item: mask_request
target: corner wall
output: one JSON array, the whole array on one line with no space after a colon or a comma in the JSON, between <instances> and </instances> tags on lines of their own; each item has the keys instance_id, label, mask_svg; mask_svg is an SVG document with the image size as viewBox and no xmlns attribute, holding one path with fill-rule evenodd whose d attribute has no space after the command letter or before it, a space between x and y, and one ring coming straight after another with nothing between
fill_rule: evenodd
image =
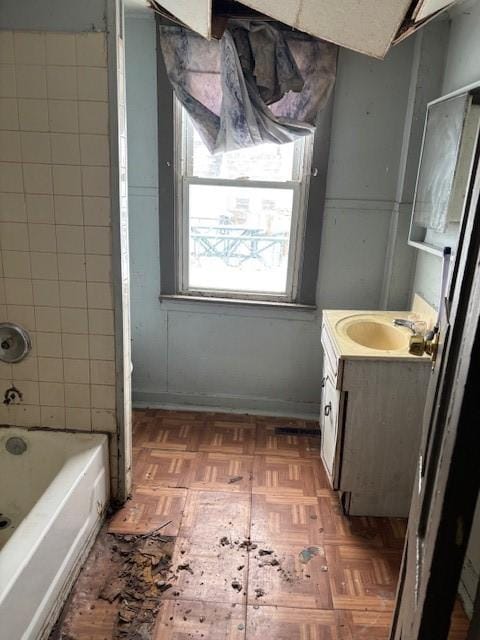
<instances>
[{"instance_id":1,"label":"corner wall","mask_svg":"<svg viewBox=\"0 0 480 640\"><path fill-rule=\"evenodd\" d=\"M155 26L153 16L139 17L126 15L127 102L129 145L129 192L132 286L133 396L135 404L218 407L230 410L317 418L319 408L322 358L320 338L322 308L380 308L384 266L395 194L413 52L413 39L394 48L384 63L343 49L339 56L328 174L327 199L324 215L317 298L318 311L312 312L225 306L211 303L159 302L159 261L156 70Z\"/></svg>"}]
</instances>

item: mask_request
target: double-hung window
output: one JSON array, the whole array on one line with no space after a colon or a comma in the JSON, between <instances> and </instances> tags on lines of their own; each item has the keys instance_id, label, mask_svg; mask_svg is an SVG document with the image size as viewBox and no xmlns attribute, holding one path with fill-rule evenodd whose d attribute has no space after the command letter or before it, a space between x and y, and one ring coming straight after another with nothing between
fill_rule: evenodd
<instances>
[{"instance_id":1,"label":"double-hung window","mask_svg":"<svg viewBox=\"0 0 480 640\"><path fill-rule=\"evenodd\" d=\"M177 101L175 109L176 242L176 273L177 293L186 296L198 296L293 303L299 300L299 287L302 265L309 181L313 143L313 135L283 145L269 144L219 154L211 155L193 125L187 113Z\"/></svg>"}]
</instances>

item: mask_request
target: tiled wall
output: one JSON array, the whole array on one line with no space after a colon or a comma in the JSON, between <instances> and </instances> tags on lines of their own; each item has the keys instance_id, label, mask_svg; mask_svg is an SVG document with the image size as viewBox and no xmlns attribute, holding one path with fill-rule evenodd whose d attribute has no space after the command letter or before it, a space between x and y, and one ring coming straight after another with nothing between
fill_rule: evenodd
<instances>
[{"instance_id":1,"label":"tiled wall","mask_svg":"<svg viewBox=\"0 0 480 640\"><path fill-rule=\"evenodd\" d=\"M112 296L107 62L105 33L47 33L0 31L0 248L1 252L0 319L21 323L31 334L34 349L26 360L10 366L0 363L0 423L21 426L36 426L113 432L116 428L113 300ZM2 401L5 390L12 384L23 393L22 403L7 406Z\"/></svg>"}]
</instances>

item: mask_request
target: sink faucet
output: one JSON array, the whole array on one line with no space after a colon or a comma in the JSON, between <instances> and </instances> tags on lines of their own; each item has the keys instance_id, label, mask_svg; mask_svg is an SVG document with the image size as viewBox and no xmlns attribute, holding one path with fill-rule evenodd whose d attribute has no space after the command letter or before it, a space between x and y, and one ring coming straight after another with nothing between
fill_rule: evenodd
<instances>
[{"instance_id":1,"label":"sink faucet","mask_svg":"<svg viewBox=\"0 0 480 640\"><path fill-rule=\"evenodd\" d=\"M417 322L413 320L398 318L393 320L393 324L396 326L401 326L410 329L412 333L409 340L409 346L408 350L411 355L422 356L426 350L426 345L428 342L423 334L419 329ZM427 336L428 339L431 336Z\"/></svg>"},{"instance_id":2,"label":"sink faucet","mask_svg":"<svg viewBox=\"0 0 480 640\"><path fill-rule=\"evenodd\" d=\"M417 333L414 326L415 322L411 320L405 319L397 318L393 320L393 324L396 326L400 326L405 327L410 329L414 335Z\"/></svg>"}]
</instances>

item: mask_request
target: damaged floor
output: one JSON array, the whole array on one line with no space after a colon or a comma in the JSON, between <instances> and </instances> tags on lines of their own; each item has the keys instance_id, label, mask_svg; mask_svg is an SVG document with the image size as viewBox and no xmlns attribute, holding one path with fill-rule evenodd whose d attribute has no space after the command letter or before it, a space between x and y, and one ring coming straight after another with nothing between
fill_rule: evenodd
<instances>
[{"instance_id":1,"label":"damaged floor","mask_svg":"<svg viewBox=\"0 0 480 640\"><path fill-rule=\"evenodd\" d=\"M132 499L108 521L94 545L50 640L227 640L387 640L405 531L405 520L380 518L347 518L342 516L335 492L331 491L319 457L319 440L315 437L278 433L275 427L311 428L315 426L301 421L248 416L149 410L134 412L134 488ZM450 640L465 640L469 626L460 606L456 608Z\"/></svg>"}]
</instances>

